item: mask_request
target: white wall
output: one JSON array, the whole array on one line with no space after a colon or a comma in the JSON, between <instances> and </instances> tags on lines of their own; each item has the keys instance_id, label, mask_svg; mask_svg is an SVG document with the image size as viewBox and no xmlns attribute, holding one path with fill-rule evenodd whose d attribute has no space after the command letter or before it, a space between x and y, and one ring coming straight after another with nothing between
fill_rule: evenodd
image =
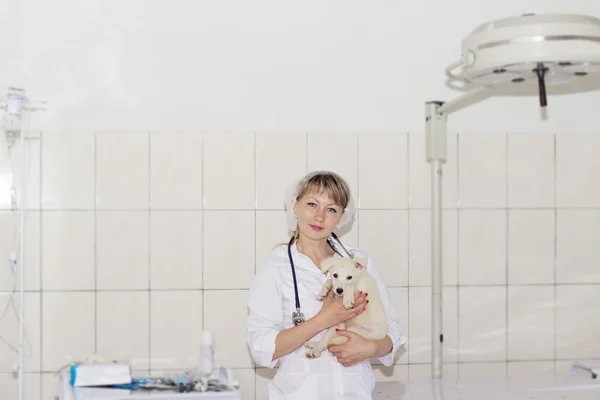
<instances>
[{"instance_id":1,"label":"white wall","mask_svg":"<svg viewBox=\"0 0 600 400\"><path fill-rule=\"evenodd\" d=\"M398 1L210 1L180 0L172 1L114 0L76 1L6 0L0 11L0 51L3 61L0 66L0 91L10 85L25 87L33 98L47 100L50 110L36 118L36 125L45 130L85 129L108 130L130 129L155 130L238 130L328 132L413 132L422 130L424 101L449 100L458 95L445 87L444 67L460 58L460 41L482 22L530 12L573 12L600 16L600 3L586 0L523 0L495 1L463 0L456 2L426 0L409 3ZM600 97L600 92L549 98L549 120L540 120L537 97L491 99L451 117L451 128L456 131L491 132L587 132L595 130L591 116Z\"/></svg>"},{"instance_id":2,"label":"white wall","mask_svg":"<svg viewBox=\"0 0 600 400\"><path fill-rule=\"evenodd\" d=\"M310 170L328 168L346 176L358 201L358 216L343 240L367 250L376 262L408 337L408 346L401 351L394 367L376 367L377 380L429 377L430 366L430 297L429 192L428 168L421 158L425 140L422 134L278 134L244 132L227 134L77 131L44 133L41 141L31 142L26 253L27 400L45 400L57 392L54 371L63 364L97 354L131 363L136 375L162 374L198 365L200 330L216 332L216 364L232 367L241 381L246 400L263 399L271 370L255 369L245 343L246 301L249 283L274 244L288 240L281 195L291 180ZM600 162L592 155L600 151L600 137L595 135L503 134L450 134L444 198L444 297L445 373L450 377L522 375L556 370L566 374L572 359L600 359L598 305L600 298L600 248L600 189L588 183L600 181ZM18 344L18 323L11 308L0 327L0 393L0 397L8 400L18 387L9 374L19 358L6 344ZM11 250L15 221L8 198L0 198L0 253L4 261ZM8 266L0 267L0 311L6 307L13 281ZM2 158L0 183L10 180Z\"/></svg>"}]
</instances>

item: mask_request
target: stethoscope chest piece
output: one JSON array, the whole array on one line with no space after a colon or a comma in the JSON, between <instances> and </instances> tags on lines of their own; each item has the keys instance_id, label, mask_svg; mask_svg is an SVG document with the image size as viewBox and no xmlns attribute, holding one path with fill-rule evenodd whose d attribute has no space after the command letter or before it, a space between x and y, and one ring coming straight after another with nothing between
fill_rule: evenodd
<instances>
[{"instance_id":1,"label":"stethoscope chest piece","mask_svg":"<svg viewBox=\"0 0 600 400\"><path fill-rule=\"evenodd\" d=\"M294 312L292 314L293 324L296 326L300 325L301 323L305 322L305 318L303 313L301 312L299 308Z\"/></svg>"}]
</instances>

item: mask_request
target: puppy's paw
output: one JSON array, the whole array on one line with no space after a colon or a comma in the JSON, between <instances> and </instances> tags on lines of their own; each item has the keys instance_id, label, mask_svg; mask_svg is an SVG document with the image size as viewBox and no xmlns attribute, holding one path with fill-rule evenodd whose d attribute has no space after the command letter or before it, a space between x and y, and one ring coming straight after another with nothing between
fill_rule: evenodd
<instances>
[{"instance_id":1,"label":"puppy's paw","mask_svg":"<svg viewBox=\"0 0 600 400\"><path fill-rule=\"evenodd\" d=\"M305 342L305 347L309 349L313 349L316 346L317 342L315 341L309 341Z\"/></svg>"},{"instance_id":2,"label":"puppy's paw","mask_svg":"<svg viewBox=\"0 0 600 400\"><path fill-rule=\"evenodd\" d=\"M311 349L306 353L306 357L310 359L314 359L320 357L321 353L321 351L317 351L316 349Z\"/></svg>"},{"instance_id":3,"label":"puppy's paw","mask_svg":"<svg viewBox=\"0 0 600 400\"><path fill-rule=\"evenodd\" d=\"M321 291L321 293L320 291L316 297L317 300L319 301L323 301L327 296L327 292L323 293L323 291Z\"/></svg>"},{"instance_id":4,"label":"puppy's paw","mask_svg":"<svg viewBox=\"0 0 600 400\"><path fill-rule=\"evenodd\" d=\"M346 309L351 309L354 305L354 301L353 299L347 300L349 301L344 300L343 304Z\"/></svg>"}]
</instances>

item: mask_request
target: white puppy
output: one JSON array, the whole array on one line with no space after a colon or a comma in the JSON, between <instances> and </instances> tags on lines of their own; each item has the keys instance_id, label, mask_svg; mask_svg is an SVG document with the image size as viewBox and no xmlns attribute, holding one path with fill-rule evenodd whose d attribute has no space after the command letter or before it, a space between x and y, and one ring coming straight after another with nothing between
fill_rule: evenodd
<instances>
[{"instance_id":1,"label":"white puppy","mask_svg":"<svg viewBox=\"0 0 600 400\"><path fill-rule=\"evenodd\" d=\"M329 277L316 298L321 301L326 298L329 291L333 286L334 297L343 297L343 305L348 309L354 305L355 293L361 291L368 294L367 298L369 302L365 310L360 314L344 322L329 328L321 340L305 342L305 346L310 349L305 355L309 358L316 358L320 356L321 352L330 346L343 344L347 341L347 337L336 334L336 328L353 332L368 339L383 339L387 333L387 319L375 279L366 271L367 260L363 258L338 258L332 257L322 261L321 266L322 273L327 273Z\"/></svg>"}]
</instances>

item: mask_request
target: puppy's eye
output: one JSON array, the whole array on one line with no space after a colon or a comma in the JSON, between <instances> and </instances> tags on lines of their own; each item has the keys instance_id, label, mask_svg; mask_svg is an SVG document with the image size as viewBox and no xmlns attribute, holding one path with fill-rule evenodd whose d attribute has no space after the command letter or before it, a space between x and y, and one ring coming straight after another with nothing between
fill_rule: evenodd
<instances>
[{"instance_id":1,"label":"puppy's eye","mask_svg":"<svg viewBox=\"0 0 600 400\"><path fill-rule=\"evenodd\" d=\"M332 277L337 278L338 276L338 274L336 273L332 275L334 276Z\"/></svg>"},{"instance_id":2,"label":"puppy's eye","mask_svg":"<svg viewBox=\"0 0 600 400\"><path fill-rule=\"evenodd\" d=\"M347 280L351 280L352 278L352 276L348 276L347 279Z\"/></svg>"}]
</instances>

